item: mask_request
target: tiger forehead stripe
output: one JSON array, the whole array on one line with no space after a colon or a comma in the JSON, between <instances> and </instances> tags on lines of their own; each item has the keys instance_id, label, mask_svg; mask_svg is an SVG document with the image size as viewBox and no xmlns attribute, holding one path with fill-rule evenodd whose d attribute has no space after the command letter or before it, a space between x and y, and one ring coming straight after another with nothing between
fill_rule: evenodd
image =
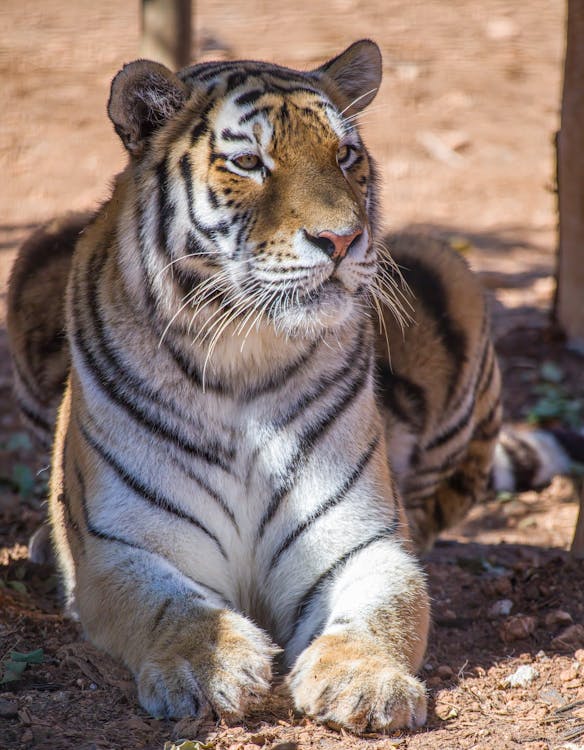
<instances>
[{"instance_id":1,"label":"tiger forehead stripe","mask_svg":"<svg viewBox=\"0 0 584 750\"><path fill-rule=\"evenodd\" d=\"M276 85L269 79L264 81L262 90L258 85L255 76L249 79L250 90L242 93L238 89L234 94L216 102L217 106L214 119L214 131L227 147L227 143L256 144L265 150L274 136L274 128L295 126L303 121L314 134L329 131L340 140L358 133L353 125L346 122L324 92L302 86L286 88Z\"/></svg>"}]
</instances>

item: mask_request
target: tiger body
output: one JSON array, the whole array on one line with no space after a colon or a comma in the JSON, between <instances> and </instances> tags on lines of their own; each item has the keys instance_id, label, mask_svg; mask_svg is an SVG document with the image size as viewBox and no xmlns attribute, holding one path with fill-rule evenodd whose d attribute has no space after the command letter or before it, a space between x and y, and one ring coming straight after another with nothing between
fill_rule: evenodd
<instances>
[{"instance_id":1,"label":"tiger body","mask_svg":"<svg viewBox=\"0 0 584 750\"><path fill-rule=\"evenodd\" d=\"M143 60L125 67L113 81L108 112L131 157L127 168L116 180L112 197L84 230L71 257L65 313L70 370L56 425L49 507L55 547L69 603L92 641L120 659L135 673L141 705L157 716L216 715L240 717L268 691L276 645L281 648L294 704L309 715L358 731L420 725L426 718L425 690L415 674L424 655L428 627L428 602L424 577L411 549L402 502L387 461L384 428L376 397L375 340L369 302L378 265L373 167L351 116L373 98L381 73L379 52L372 42L361 42L309 75L255 62L196 66L177 75ZM17 303L12 299L12 319L18 318Z\"/></svg>"},{"instance_id":2,"label":"tiger body","mask_svg":"<svg viewBox=\"0 0 584 750\"><path fill-rule=\"evenodd\" d=\"M58 400L49 507L53 540L68 599L89 637L135 672L141 704L154 715L242 715L267 693L278 644L296 709L357 732L419 725L426 719L425 691L415 675L423 657L428 629L428 602L424 576L411 550L428 548L439 531L459 520L497 477L511 477L517 439L500 440L500 383L483 292L463 260L443 243L408 234L388 238L390 257L378 242L374 166L354 123L359 111L373 99L381 74L378 49L361 41L316 71L301 73L263 63L224 63L195 66L176 75L147 60L126 66L113 81L108 112L130 155L128 167L116 180L112 198L90 221L84 215L41 230L21 249L9 287L8 322L18 400L25 416L47 443ZM374 310L380 299L393 309L380 310L382 330L377 330ZM492 471L495 457L503 458L503 472Z\"/></svg>"}]
</instances>

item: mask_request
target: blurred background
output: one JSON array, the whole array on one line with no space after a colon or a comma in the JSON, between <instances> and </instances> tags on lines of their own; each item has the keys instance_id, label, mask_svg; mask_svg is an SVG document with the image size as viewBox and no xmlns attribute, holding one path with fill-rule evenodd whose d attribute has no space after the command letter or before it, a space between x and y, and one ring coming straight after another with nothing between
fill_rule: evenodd
<instances>
[{"instance_id":1,"label":"blurred background","mask_svg":"<svg viewBox=\"0 0 584 750\"><path fill-rule=\"evenodd\" d=\"M558 126L564 33L563 2L546 0L513 3L503 0L316 0L297 2L199 0L193 4L192 59L235 58L266 59L302 69L314 67L360 37L370 37L380 45L384 56L384 82L377 99L362 119L366 138L382 169L386 223L393 227L412 222L437 223L478 231L521 231L540 245L550 241L547 232L554 227L554 201L550 190L554 177L552 137ZM41 221L65 210L91 207L108 196L109 179L124 165L124 154L105 113L110 81L122 64L140 56L141 3L115 0L2 0L0 7L0 57L3 105L0 120L0 151L4 186L0 200L0 222L16 226Z\"/></svg>"}]
</instances>

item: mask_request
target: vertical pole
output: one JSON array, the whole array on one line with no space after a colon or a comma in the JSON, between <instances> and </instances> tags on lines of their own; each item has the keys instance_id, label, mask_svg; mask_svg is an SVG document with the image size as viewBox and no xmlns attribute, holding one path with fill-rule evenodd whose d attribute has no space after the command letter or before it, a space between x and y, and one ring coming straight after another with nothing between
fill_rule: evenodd
<instances>
[{"instance_id":1,"label":"vertical pole","mask_svg":"<svg viewBox=\"0 0 584 750\"><path fill-rule=\"evenodd\" d=\"M584 559L584 480L581 476L574 479L574 488L579 500L579 512L571 547L571 553L573 557L580 560Z\"/></svg>"},{"instance_id":2,"label":"vertical pole","mask_svg":"<svg viewBox=\"0 0 584 750\"><path fill-rule=\"evenodd\" d=\"M143 57L160 62L175 72L191 63L192 0L142 0L142 36L141 53Z\"/></svg>"},{"instance_id":3,"label":"vertical pole","mask_svg":"<svg viewBox=\"0 0 584 750\"><path fill-rule=\"evenodd\" d=\"M558 170L559 237L559 248L556 311L557 321L573 347L584 354L584 0L568 0L567 39L561 114L561 127L558 138L557 152Z\"/></svg>"}]
</instances>

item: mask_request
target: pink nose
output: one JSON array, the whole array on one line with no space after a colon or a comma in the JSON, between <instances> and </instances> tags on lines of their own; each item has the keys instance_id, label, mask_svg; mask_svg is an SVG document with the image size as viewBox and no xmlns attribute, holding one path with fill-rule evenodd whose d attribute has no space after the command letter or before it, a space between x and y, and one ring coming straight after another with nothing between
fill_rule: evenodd
<instances>
[{"instance_id":1,"label":"pink nose","mask_svg":"<svg viewBox=\"0 0 584 750\"><path fill-rule=\"evenodd\" d=\"M362 234L362 230L360 229L352 233L340 235L330 231L319 232L318 237L328 240L332 243L334 250L326 253L331 257L332 260L340 260L344 258L351 243Z\"/></svg>"}]
</instances>

